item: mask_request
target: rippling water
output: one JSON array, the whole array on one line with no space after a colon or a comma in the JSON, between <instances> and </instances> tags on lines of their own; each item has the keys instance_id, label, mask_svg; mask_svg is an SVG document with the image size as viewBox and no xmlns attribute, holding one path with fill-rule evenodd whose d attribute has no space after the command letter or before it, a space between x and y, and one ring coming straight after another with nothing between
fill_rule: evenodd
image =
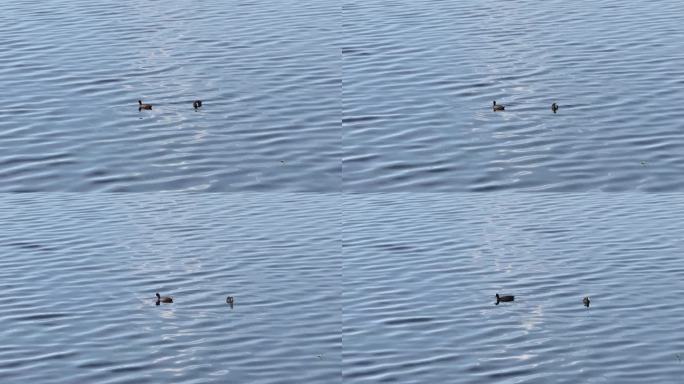
<instances>
[{"instance_id":1,"label":"rippling water","mask_svg":"<svg viewBox=\"0 0 684 384\"><path fill-rule=\"evenodd\" d=\"M113 3L53 0L38 3L19 0L2 5L0 30L0 192L54 192L0 195L0 380L15 383L332 383L336 382L475 383L675 382L684 370L683 298L684 195L601 194L597 191L684 191L684 110L676 103L684 97L684 4L680 1L445 1L238 1L129 1ZM489 192L498 190L588 192L595 194L353 194L357 192ZM154 306L155 291L175 296L174 304ZM516 294L515 302L494 306L495 292ZM137 99L155 105L151 111L138 111ZM506 112L492 112L492 99L506 106ZM62 194L93 191L149 194ZM233 309L224 302L229 293L238 299ZM204 107L193 111L194 99L203 99ZM585 295L592 297L591 308L581 306ZM253 194L190 194L197 191ZM561 104L557 114L550 111L552 101Z\"/></svg>"},{"instance_id":2,"label":"rippling water","mask_svg":"<svg viewBox=\"0 0 684 384\"><path fill-rule=\"evenodd\" d=\"M294 191L334 191L340 189L340 127L341 63L339 45L340 7L333 2L316 0L294 1L133 1L105 2L52 0L41 2L19 0L3 3L0 19L0 191L129 191L184 190L216 191L263 190ZM138 112L137 99L153 104L153 111ZM204 107L196 113L191 106L194 99L204 99Z\"/></svg>"},{"instance_id":3,"label":"rippling water","mask_svg":"<svg viewBox=\"0 0 684 384\"><path fill-rule=\"evenodd\" d=\"M684 335L681 331L684 268L681 257L684 247L684 196L616 195L427 194L392 194L388 195L351 195L344 200L343 271L343 370L345 383L395 383L608 383L679 382L684 368ZM495 306L494 296L496 292L516 294L516 301ZM590 296L593 304L587 309L582 305L583 296Z\"/></svg>"},{"instance_id":4,"label":"rippling water","mask_svg":"<svg viewBox=\"0 0 684 384\"><path fill-rule=\"evenodd\" d=\"M443 1L367 1L349 0L344 3L343 78L344 186L347 191L486 191L502 189L564 191L684 190L684 110L677 105L684 97L684 2L673 0L653 2L629 1L497 1L485 0ZM506 105L505 113L491 112L492 99ZM562 106L555 116L549 107L555 100Z\"/></svg>"},{"instance_id":5,"label":"rippling water","mask_svg":"<svg viewBox=\"0 0 684 384\"><path fill-rule=\"evenodd\" d=\"M340 227L338 204L326 195L192 195L148 195L90 194L81 196L31 194L0 197L0 293L0 378L5 383L341 383ZM153 298L156 291L174 296L174 304L155 306ZM224 301L229 293L237 298L233 310Z\"/></svg>"}]
</instances>

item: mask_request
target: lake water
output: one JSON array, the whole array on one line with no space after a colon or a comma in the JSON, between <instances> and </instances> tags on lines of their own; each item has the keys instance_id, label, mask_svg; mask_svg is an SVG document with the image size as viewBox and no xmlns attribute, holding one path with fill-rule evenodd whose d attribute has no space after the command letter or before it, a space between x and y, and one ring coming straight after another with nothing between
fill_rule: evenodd
<instances>
[{"instance_id":1,"label":"lake water","mask_svg":"<svg viewBox=\"0 0 684 384\"><path fill-rule=\"evenodd\" d=\"M684 371L683 305L684 196L631 193L684 191L684 68L684 2L590 1L381 0L121 1L116 3L56 0L41 2L18 0L1 5L0 22L0 343L0 381L16 383L391 383L609 383L676 382ZM516 294L515 302L493 305L496 292ZM155 305L153 294L174 295L174 304ZM505 112L492 112L493 99L506 106ZM138 99L154 105L151 110L138 110ZM233 309L224 302L227 294L237 297ZM581 305L584 295L593 298L589 309ZM191 107L195 98L204 101L201 109Z\"/></svg>"},{"instance_id":2,"label":"lake water","mask_svg":"<svg viewBox=\"0 0 684 384\"><path fill-rule=\"evenodd\" d=\"M20 0L3 3L0 22L0 191L147 191L170 190L203 191L335 191L340 189L341 62L339 43L340 7L333 2L315 0L283 1L131 1L105 2L53 0L42 2ZM153 110L138 112L137 100L153 104ZM195 113L191 101L202 98L204 106Z\"/></svg>"},{"instance_id":3,"label":"lake water","mask_svg":"<svg viewBox=\"0 0 684 384\"><path fill-rule=\"evenodd\" d=\"M20 0L4 5L0 23L0 165L0 191L340 191L431 191L680 191L684 190L684 110L677 105L684 96L683 2L673 0L652 3L633 1L493 1L346 1L342 4L320 0L294 1L123 1L115 4L56 0L39 3ZM490 111L492 99L508 106L503 114ZM137 112L137 99L154 104L154 110ZM190 104L196 98L204 99L204 107L195 113ZM562 106L556 115L549 110L554 100Z\"/></svg>"},{"instance_id":4,"label":"lake water","mask_svg":"<svg viewBox=\"0 0 684 384\"><path fill-rule=\"evenodd\" d=\"M681 331L684 268L681 255L684 251L684 197L679 195L597 194L381 194L375 195L350 195L344 200L343 269L343 381L351 383L667 383L679 382L684 369L684 335ZM495 304L495 293L515 294L515 302ZM590 308L583 307L582 297L591 297Z\"/></svg>"},{"instance_id":5,"label":"lake water","mask_svg":"<svg viewBox=\"0 0 684 384\"><path fill-rule=\"evenodd\" d=\"M684 97L684 3L678 0L652 2L606 0L495 1L487 0L442 1L421 0L373 1L348 0L344 4L343 74L344 188L348 191L490 191L494 190L547 191L684 191L684 109L678 105ZM505 113L492 113L492 100L506 105ZM554 116L549 107L555 100L561 108Z\"/></svg>"},{"instance_id":6,"label":"lake water","mask_svg":"<svg viewBox=\"0 0 684 384\"><path fill-rule=\"evenodd\" d=\"M0 304L0 378L5 383L341 383L341 321L340 216L337 201L326 195L244 195L110 194L60 195L29 194L18 196L0 196ZM174 303L155 306L154 293L174 296ZM227 294L236 297L232 310L226 303Z\"/></svg>"}]
</instances>

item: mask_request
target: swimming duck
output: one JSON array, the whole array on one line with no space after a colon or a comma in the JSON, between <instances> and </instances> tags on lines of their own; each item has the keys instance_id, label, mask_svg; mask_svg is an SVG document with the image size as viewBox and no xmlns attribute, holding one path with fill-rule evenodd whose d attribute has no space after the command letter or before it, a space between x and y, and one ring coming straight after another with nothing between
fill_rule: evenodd
<instances>
[{"instance_id":1,"label":"swimming duck","mask_svg":"<svg viewBox=\"0 0 684 384\"><path fill-rule=\"evenodd\" d=\"M559 106L555 102L551 105L551 109L553 112L555 114L559 108Z\"/></svg>"},{"instance_id":2,"label":"swimming duck","mask_svg":"<svg viewBox=\"0 0 684 384\"><path fill-rule=\"evenodd\" d=\"M173 303L173 301L172 297L168 296L160 296L160 294L158 293L156 293L157 301L157 306L160 302L163 303Z\"/></svg>"},{"instance_id":3,"label":"swimming duck","mask_svg":"<svg viewBox=\"0 0 684 384\"><path fill-rule=\"evenodd\" d=\"M139 110L145 109L146 110L150 110L152 109L152 105L150 104L145 104L140 100L138 100L139 104Z\"/></svg>"},{"instance_id":4,"label":"swimming duck","mask_svg":"<svg viewBox=\"0 0 684 384\"><path fill-rule=\"evenodd\" d=\"M493 101L493 111L503 111L505 110L505 106L497 104L496 101Z\"/></svg>"},{"instance_id":5,"label":"swimming duck","mask_svg":"<svg viewBox=\"0 0 684 384\"><path fill-rule=\"evenodd\" d=\"M590 305L590 299L589 297L585 297L584 296L583 301L584 306L588 308Z\"/></svg>"},{"instance_id":6,"label":"swimming duck","mask_svg":"<svg viewBox=\"0 0 684 384\"><path fill-rule=\"evenodd\" d=\"M200 100L195 100L193 103L194 110L195 109L197 109L201 107L202 105L202 101Z\"/></svg>"},{"instance_id":7,"label":"swimming duck","mask_svg":"<svg viewBox=\"0 0 684 384\"><path fill-rule=\"evenodd\" d=\"M497 305L501 302L510 302L514 301L514 296L512 295L499 295L498 293L494 296L496 296L496 305Z\"/></svg>"},{"instance_id":8,"label":"swimming duck","mask_svg":"<svg viewBox=\"0 0 684 384\"><path fill-rule=\"evenodd\" d=\"M232 308L234 304L234 297L232 296L227 296L226 301L226 303L230 305L231 307Z\"/></svg>"}]
</instances>

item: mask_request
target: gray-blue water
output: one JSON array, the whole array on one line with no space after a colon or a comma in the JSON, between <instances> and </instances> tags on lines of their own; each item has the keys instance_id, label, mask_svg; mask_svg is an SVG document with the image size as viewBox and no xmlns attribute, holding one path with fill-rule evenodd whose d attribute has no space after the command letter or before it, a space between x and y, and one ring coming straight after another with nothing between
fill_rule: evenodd
<instances>
[{"instance_id":1,"label":"gray-blue water","mask_svg":"<svg viewBox=\"0 0 684 384\"><path fill-rule=\"evenodd\" d=\"M340 218L337 200L325 195L249 195L107 194L63 195L30 194L0 197L0 382L9 383L341 383L341 309ZM174 303L155 306L154 293L174 297ZM236 297L232 310L226 303L227 294Z\"/></svg>"},{"instance_id":2,"label":"gray-blue water","mask_svg":"<svg viewBox=\"0 0 684 384\"><path fill-rule=\"evenodd\" d=\"M19 0L3 5L0 28L0 191L149 191L154 190L255 191L369 191L485 191L507 189L530 191L682 191L684 166L683 111L678 101L684 98L683 3L673 0L654 2L622 1L484 1L346 1L342 4L326 1L125 1L114 4L56 0L38 3ZM506 113L493 113L490 107L492 99L507 106ZM154 104L154 110L137 112L137 99ZM204 99L204 107L196 113L190 106L194 98ZM549 110L554 100L562 106L556 115Z\"/></svg>"},{"instance_id":3,"label":"gray-blue water","mask_svg":"<svg viewBox=\"0 0 684 384\"><path fill-rule=\"evenodd\" d=\"M684 370L684 337L681 332L684 269L679 256L684 248L684 196L601 193L684 190L684 42L684 5L681 1L383 0L122 1L15 1L2 3L0 40L0 192L41 192L0 197L0 381L16 383L257 383L479 383L676 382ZM515 302L494 306L496 292L516 295ZM174 303L155 306L153 294L174 295ZM352 194L358 192L446 192L454 194ZM59 192L148 192L144 194L63 194ZM590 192L586 194L516 194L508 192ZM493 99L506 106L505 112L492 112ZM138 100L153 104L152 110L138 110ZM227 294L237 297L233 309L224 303ZM583 296L592 297L591 308L582 307ZM194 99L204 100L199 111L191 108ZM234 192L238 194L195 194L182 192Z\"/></svg>"},{"instance_id":4,"label":"gray-blue water","mask_svg":"<svg viewBox=\"0 0 684 384\"><path fill-rule=\"evenodd\" d=\"M333 2L316 0L246 1L127 0L114 2L76 0L18 1L3 1L0 16L0 170L0 191L147 191L170 190L201 191L335 191L340 189L341 62L339 45L340 7ZM138 99L154 105L151 111L137 111ZM191 107L194 99L202 99L205 105L197 112Z\"/></svg>"},{"instance_id":5,"label":"gray-blue water","mask_svg":"<svg viewBox=\"0 0 684 384\"><path fill-rule=\"evenodd\" d=\"M344 188L348 191L490 191L494 190L555 191L684 191L684 109L680 105L684 97L684 3L678 0L648 2L631 0L523 1L480 0L446 1L424 0L368 1L348 0L343 4L343 106ZM492 100L506 105L505 113L492 113ZM549 106L555 101L561 105L557 114L553 114Z\"/></svg>"},{"instance_id":6,"label":"gray-blue water","mask_svg":"<svg viewBox=\"0 0 684 384\"><path fill-rule=\"evenodd\" d=\"M684 252L684 195L600 194L404 194L348 195L344 200L343 259L343 376L346 383L678 383L684 371L684 334L681 329L684 316L684 266L681 259ZM515 294L515 302L495 304L495 293ZM583 307L582 297L590 296L590 308Z\"/></svg>"}]
</instances>

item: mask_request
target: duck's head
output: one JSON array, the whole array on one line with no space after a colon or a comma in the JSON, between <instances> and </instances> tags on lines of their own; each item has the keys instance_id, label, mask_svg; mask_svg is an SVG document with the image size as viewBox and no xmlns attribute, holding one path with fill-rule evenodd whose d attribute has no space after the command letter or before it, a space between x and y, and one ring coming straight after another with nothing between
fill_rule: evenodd
<instances>
[{"instance_id":1,"label":"duck's head","mask_svg":"<svg viewBox=\"0 0 684 384\"><path fill-rule=\"evenodd\" d=\"M157 299L160 299L160 295L157 291L156 295Z\"/></svg>"},{"instance_id":2,"label":"duck's head","mask_svg":"<svg viewBox=\"0 0 684 384\"><path fill-rule=\"evenodd\" d=\"M497 105L496 104L496 101L493 101L493 106Z\"/></svg>"},{"instance_id":3,"label":"duck's head","mask_svg":"<svg viewBox=\"0 0 684 384\"><path fill-rule=\"evenodd\" d=\"M139 105L143 104L142 103L142 101L140 100L138 100Z\"/></svg>"}]
</instances>

